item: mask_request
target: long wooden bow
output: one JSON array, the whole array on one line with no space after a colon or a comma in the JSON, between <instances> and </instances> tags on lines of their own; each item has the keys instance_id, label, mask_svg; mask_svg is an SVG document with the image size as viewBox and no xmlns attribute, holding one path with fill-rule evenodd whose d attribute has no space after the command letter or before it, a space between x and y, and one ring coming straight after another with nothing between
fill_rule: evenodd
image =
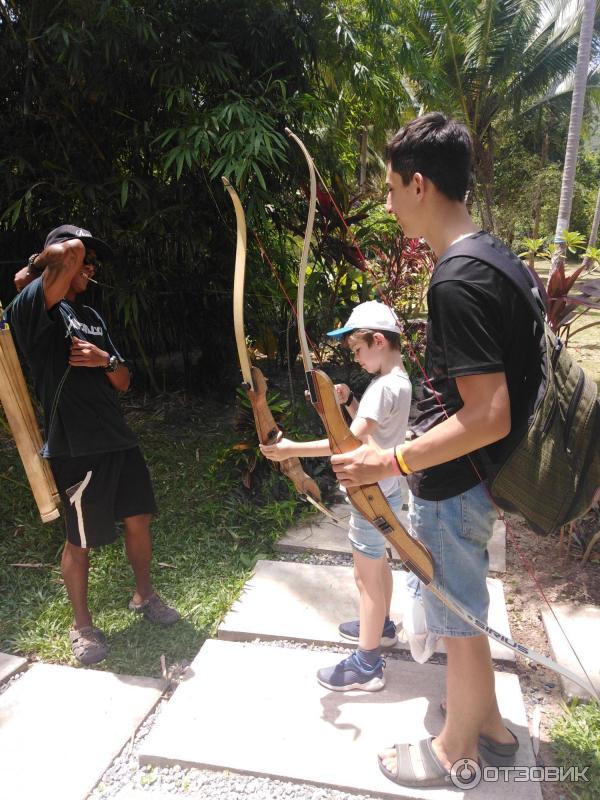
<instances>
[{"instance_id":1,"label":"long wooden bow","mask_svg":"<svg viewBox=\"0 0 600 800\"><path fill-rule=\"evenodd\" d=\"M392 510L378 484L370 484L347 489L349 499L354 507L360 512L380 531L399 553L406 567L418 577L422 584L453 612L480 633L485 633L491 638L512 650L564 676L598 697L595 687L587 677L580 676L567 668L500 633L472 614L459 602L441 590L434 582L434 566L432 556L425 546L409 534ZM314 369L308 346L304 322L304 286L316 205L316 179L314 163L304 143L290 130L286 128L287 135L296 142L306 159L310 178L310 195L309 210L299 270L298 291L298 331L302 355L311 401L320 417L328 435L331 449L334 454L349 452L361 446L362 442L352 434L342 414L333 383L323 371Z\"/></svg>"},{"instance_id":2,"label":"long wooden bow","mask_svg":"<svg viewBox=\"0 0 600 800\"><path fill-rule=\"evenodd\" d=\"M239 361L243 379L242 385L250 400L259 441L263 444L273 444L281 437L281 431L273 417L267 401L267 382L261 370L251 364L247 350L244 325L244 293L247 240L245 215L239 196L227 179L223 176L222 181L232 200L236 215L237 233L233 305L235 335ZM339 524L338 520L327 507L323 505L319 488L315 481L304 472L300 461L296 456L277 463L279 468L294 485L300 496Z\"/></svg>"}]
</instances>

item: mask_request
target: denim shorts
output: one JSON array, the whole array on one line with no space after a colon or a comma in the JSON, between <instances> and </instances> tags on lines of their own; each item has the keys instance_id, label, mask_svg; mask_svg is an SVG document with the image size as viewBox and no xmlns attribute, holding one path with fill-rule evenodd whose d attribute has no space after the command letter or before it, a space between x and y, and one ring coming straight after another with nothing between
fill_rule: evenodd
<instances>
[{"instance_id":1,"label":"denim shorts","mask_svg":"<svg viewBox=\"0 0 600 800\"><path fill-rule=\"evenodd\" d=\"M353 508L350 518L348 537L354 550L367 557L374 559L384 558L386 550L386 538L359 512ZM402 489L400 487L386 498L394 513L398 516L403 507L404 501Z\"/></svg>"},{"instance_id":2,"label":"denim shorts","mask_svg":"<svg viewBox=\"0 0 600 800\"><path fill-rule=\"evenodd\" d=\"M482 621L487 622L489 599L486 581L489 563L487 547L497 515L485 484L481 483L460 495L440 501L431 501L411 496L409 502L409 518L412 532L431 552L434 563L434 582L437 587L449 595ZM417 578L411 574L407 583L409 591L414 596L421 591L429 631L440 636L467 637L481 634L451 611L419 582Z\"/></svg>"}]
</instances>

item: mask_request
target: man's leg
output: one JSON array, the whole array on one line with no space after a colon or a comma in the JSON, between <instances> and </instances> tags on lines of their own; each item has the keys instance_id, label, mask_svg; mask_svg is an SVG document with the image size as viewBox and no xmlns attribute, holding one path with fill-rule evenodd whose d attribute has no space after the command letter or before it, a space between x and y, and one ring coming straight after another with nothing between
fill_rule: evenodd
<instances>
[{"instance_id":1,"label":"man's leg","mask_svg":"<svg viewBox=\"0 0 600 800\"><path fill-rule=\"evenodd\" d=\"M153 623L163 625L171 625L180 619L179 613L173 608L167 605L156 593L152 585L150 574L150 569L152 554L152 545L150 528L151 514L140 514L124 518L125 532L125 544L126 552L134 573L136 588L135 592L129 604L129 608L143 614L147 620Z\"/></svg>"},{"instance_id":2,"label":"man's leg","mask_svg":"<svg viewBox=\"0 0 600 800\"><path fill-rule=\"evenodd\" d=\"M61 561L61 570L66 589L73 609L74 617L74 627L80 629L92 625L92 620L88 605L89 550L72 544L66 540Z\"/></svg>"},{"instance_id":3,"label":"man's leg","mask_svg":"<svg viewBox=\"0 0 600 800\"><path fill-rule=\"evenodd\" d=\"M128 559L132 567L135 579L136 589L133 599L134 605L142 605L154 592L150 576L150 568L152 553L152 545L150 528L151 514L142 514L134 516L128 517L123 520L125 528L125 547Z\"/></svg>"}]
</instances>

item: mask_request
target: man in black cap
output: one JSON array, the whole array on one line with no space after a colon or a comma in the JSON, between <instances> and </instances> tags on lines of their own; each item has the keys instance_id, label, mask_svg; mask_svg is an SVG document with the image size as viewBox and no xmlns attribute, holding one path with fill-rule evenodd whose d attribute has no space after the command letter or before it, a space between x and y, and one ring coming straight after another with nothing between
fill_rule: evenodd
<instances>
[{"instance_id":1,"label":"man in black cap","mask_svg":"<svg viewBox=\"0 0 600 800\"><path fill-rule=\"evenodd\" d=\"M30 257L27 265L14 278L19 293L11 309L10 322L20 348L30 364L37 394L44 408L46 441L42 453L49 460L63 503L67 537L61 564L62 574L74 612L74 625L70 632L73 654L83 665L102 661L108 653L106 638L94 624L88 607L89 550L117 539L116 520L124 522L126 552L134 572L136 588L128 607L156 623L168 625L180 619L178 612L164 603L153 589L150 577L151 548L150 519L156 508L150 475L133 432L129 429L120 410L117 393L128 389L131 375L111 340L104 319L92 308L78 301L99 266L97 258L111 258L111 247L85 229L65 224L48 233L43 252Z\"/></svg>"}]
</instances>

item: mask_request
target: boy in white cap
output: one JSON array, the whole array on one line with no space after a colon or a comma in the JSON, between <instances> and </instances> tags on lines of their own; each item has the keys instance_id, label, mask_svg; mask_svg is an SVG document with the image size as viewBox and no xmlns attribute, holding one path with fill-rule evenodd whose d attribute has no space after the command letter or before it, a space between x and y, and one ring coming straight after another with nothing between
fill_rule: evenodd
<instances>
[{"instance_id":1,"label":"boy in white cap","mask_svg":"<svg viewBox=\"0 0 600 800\"><path fill-rule=\"evenodd\" d=\"M346 383L336 385L337 398L353 419L351 426L352 433L363 441L371 436L380 447L387 447L403 438L408 422L412 393L411 384L404 367L400 347L399 326L395 315L389 307L376 301L369 301L356 306L345 326L327 334L334 337L343 337L343 343L352 350L355 359L373 378L359 403ZM334 691L364 690L377 691L386 685L383 670L385 663L381 655L381 646L393 646L396 642L396 628L389 616L393 584L391 571L385 555L385 540L382 534L354 508L350 517L348 536L352 544L355 578L360 596L360 620L340 624L339 630L344 637L358 642L358 649L335 666L319 670L316 676L322 685ZM328 439L298 443L284 438L272 445L261 445L261 450L267 458L278 461L292 457L315 457L331 455ZM399 475L380 481L380 486L395 513L399 514L403 504L403 492Z\"/></svg>"}]
</instances>

